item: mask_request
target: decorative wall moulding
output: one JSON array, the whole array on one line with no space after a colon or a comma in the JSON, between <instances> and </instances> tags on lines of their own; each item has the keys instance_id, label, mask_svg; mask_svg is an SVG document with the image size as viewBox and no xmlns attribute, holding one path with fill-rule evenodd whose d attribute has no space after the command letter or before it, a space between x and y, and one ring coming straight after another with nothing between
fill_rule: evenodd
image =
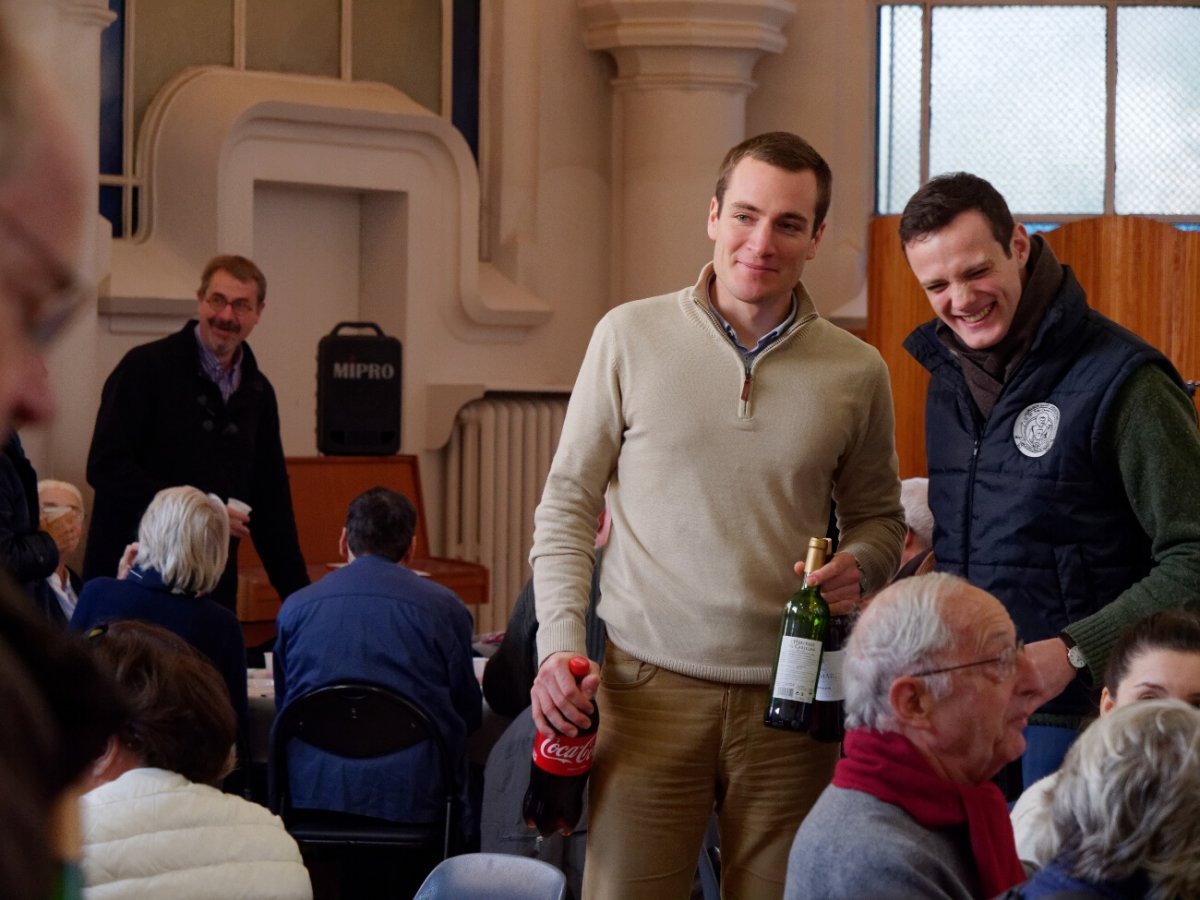
<instances>
[{"instance_id":1,"label":"decorative wall moulding","mask_svg":"<svg viewBox=\"0 0 1200 900\"><path fill-rule=\"evenodd\" d=\"M551 306L478 259L479 199L478 172L466 142L452 125L395 89L381 84L235 70L221 66L186 69L159 92L146 114L137 149L137 167L145 179L144 232L133 242L116 242L110 293L116 297L163 296L162 279L182 282L165 296L193 291L195 274L211 254L253 246L255 184L276 183L403 197L408 221L393 223L394 233L380 237L408 259L407 297L440 304L449 329L469 340L507 340L549 319Z\"/></svg>"}]
</instances>

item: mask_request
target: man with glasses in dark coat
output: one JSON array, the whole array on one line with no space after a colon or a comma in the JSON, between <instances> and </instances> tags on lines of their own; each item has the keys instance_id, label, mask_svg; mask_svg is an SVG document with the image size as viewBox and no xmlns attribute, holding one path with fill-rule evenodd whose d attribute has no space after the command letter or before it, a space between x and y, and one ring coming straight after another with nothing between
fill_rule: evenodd
<instances>
[{"instance_id":1,"label":"man with glasses in dark coat","mask_svg":"<svg viewBox=\"0 0 1200 900\"><path fill-rule=\"evenodd\" d=\"M197 296L197 316L175 334L135 348L125 355L105 383L87 464L87 476L96 493L84 564L84 578L114 574L126 543L134 540L141 514L158 490L187 483L219 496L229 504L231 543L228 565L212 597L232 610L236 607L238 542L251 536L273 586L283 599L309 582L298 542L280 435L278 408L274 392L246 341L265 308L266 278L251 260L238 256L217 256L205 266Z\"/></svg>"}]
</instances>

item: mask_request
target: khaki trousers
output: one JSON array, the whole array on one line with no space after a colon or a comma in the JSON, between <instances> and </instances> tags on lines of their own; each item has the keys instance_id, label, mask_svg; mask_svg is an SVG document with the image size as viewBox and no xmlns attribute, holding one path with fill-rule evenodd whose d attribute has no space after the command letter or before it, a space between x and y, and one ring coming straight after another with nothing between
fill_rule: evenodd
<instances>
[{"instance_id":1,"label":"khaki trousers","mask_svg":"<svg viewBox=\"0 0 1200 900\"><path fill-rule=\"evenodd\" d=\"M641 662L608 642L598 701L600 717L596 754L589 783L589 826L583 890L584 900L666 900L689 897L706 826L713 810L718 814L723 898L782 898L789 850L799 824L829 781L839 753L837 744L820 744L805 735L765 727L762 720L769 692L765 685L724 684L690 678Z\"/></svg>"}]
</instances>

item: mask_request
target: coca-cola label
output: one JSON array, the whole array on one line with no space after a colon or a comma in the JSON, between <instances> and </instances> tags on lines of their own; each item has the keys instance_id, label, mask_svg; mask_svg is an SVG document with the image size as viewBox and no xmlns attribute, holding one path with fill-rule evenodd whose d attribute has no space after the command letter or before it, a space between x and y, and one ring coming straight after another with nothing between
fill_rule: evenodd
<instances>
[{"instance_id":1,"label":"coca-cola label","mask_svg":"<svg viewBox=\"0 0 1200 900\"><path fill-rule=\"evenodd\" d=\"M567 777L587 774L591 769L596 732L571 738L557 733L549 735L537 734L533 746L533 763L548 773Z\"/></svg>"}]
</instances>

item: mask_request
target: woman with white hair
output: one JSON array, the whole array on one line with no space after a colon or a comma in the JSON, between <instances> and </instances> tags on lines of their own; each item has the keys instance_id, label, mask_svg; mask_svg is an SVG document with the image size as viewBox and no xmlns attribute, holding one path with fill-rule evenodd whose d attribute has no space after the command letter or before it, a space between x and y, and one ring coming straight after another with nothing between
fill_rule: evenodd
<instances>
[{"instance_id":1,"label":"woman with white hair","mask_svg":"<svg viewBox=\"0 0 1200 900\"><path fill-rule=\"evenodd\" d=\"M1163 900L1200 896L1200 738L1200 712L1179 699L1145 701L1120 708L1091 724L1068 753L1051 804L1055 858L1028 882L1003 896L1031 900L1061 896L1107 898L1145 898Z\"/></svg>"},{"instance_id":2,"label":"woman with white hair","mask_svg":"<svg viewBox=\"0 0 1200 900\"><path fill-rule=\"evenodd\" d=\"M69 627L84 632L108 622L131 619L146 620L174 632L206 656L224 677L243 735L248 718L245 648L241 628L235 614L206 596L216 585L225 567L229 542L229 524L224 502L191 486L166 488L155 495L140 521L136 556L128 573L122 578L97 578L85 583Z\"/></svg>"}]
</instances>

